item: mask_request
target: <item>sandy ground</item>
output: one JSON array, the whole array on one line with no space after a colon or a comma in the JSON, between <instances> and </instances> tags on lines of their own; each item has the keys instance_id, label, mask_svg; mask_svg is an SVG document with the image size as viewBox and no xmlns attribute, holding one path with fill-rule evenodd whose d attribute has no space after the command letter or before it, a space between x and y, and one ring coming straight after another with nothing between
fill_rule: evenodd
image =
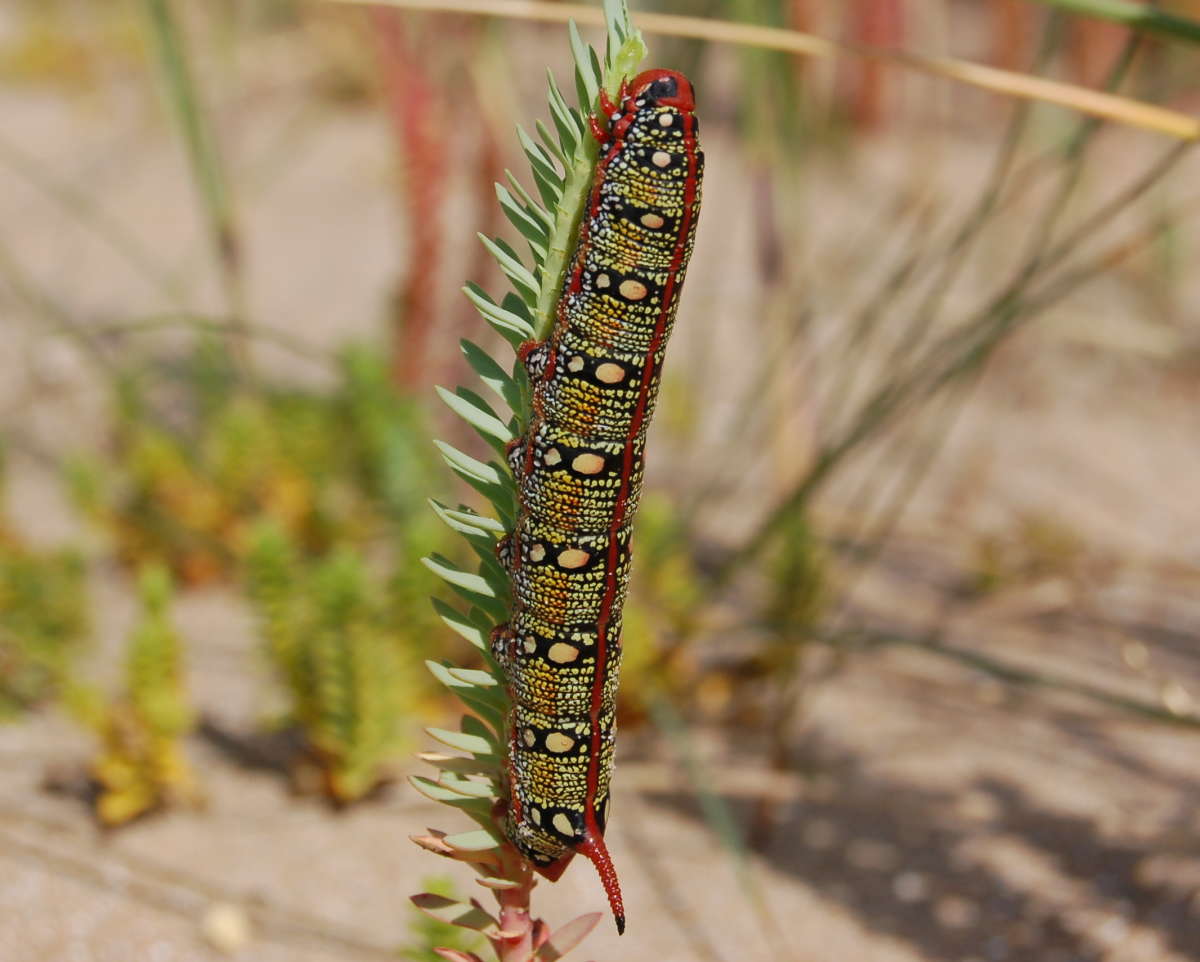
<instances>
[{"instance_id":1,"label":"sandy ground","mask_svg":"<svg viewBox=\"0 0 1200 962\"><path fill-rule=\"evenodd\" d=\"M1200 958L1200 863L1195 730L1139 721L1072 695L1023 693L918 650L888 649L857 657L804 697L796 775L766 773L763 744L719 730L698 730L693 745L709 787L745 815L775 798L772 840L743 864L723 850L697 808L691 777L662 741L633 733L622 742L611 845L625 884L631 930L620 942L606 921L586 945L588 958L633 960L794 959L806 962L1171 962ZM1197 341L1194 323L1146 325L1124 284L1093 287L1007 346L970 401L894 542L849 601L861 623L919 635L936 625L944 642L1151 702L1199 698L1200 526L1195 378L1166 362ZM0 730L0 959L4 962L198 962L218 957L202 933L215 906L231 905L250 919L251 937L236 957L260 962L386 958L409 937L406 896L446 869L405 839L427 825L452 827L432 804L403 789L341 815L293 796L275 773L247 770L204 738L188 746L209 792L208 810L149 819L111 837L96 833L81 802L41 791L46 772L76 766L90 753L88 738L52 712ZM40 457L99 441L106 406L97 380L70 339L46 334L55 316L85 325L155 313L170 304L111 245L112 221L175 280L191 308L220 309L181 155L152 102L121 83L85 99L36 90L0 90L6 136L56 181L84 186L98 208L88 227L7 166L0 170L0 211L7 245L35 297L22 296L10 273L3 298L0 412L16 438L9 510L34 539L54 543L78 531ZM372 335L404 252L391 185L392 152L385 121L369 109L324 109L264 68L224 127L241 196L252 313L264 323L318 348ZM737 366L755 275L730 260L753 246L755 208L733 140L712 125L706 218L723 229L701 234L687 298L712 324L680 327L679 364L711 364L711 396L700 406L714 424L747 371ZM248 733L257 724L263 683L246 612L232 596L212 591L180 600L196 704L225 730ZM1031 515L1050 518L1083 540L1083 576L1044 578L975 602L961 592L978 539ZM871 236L878 207L836 178L811 206L814 237L850 237L831 251ZM133 616L125 581L99 566L94 579L100 653L113 651ZM551 921L603 906L594 877L580 867L538 893L540 910ZM901 137L856 162L874 169L883 196L912 175ZM986 169L988 144L967 140L947 148L942 169L973 185ZM258 357L271 370L318 381L322 369L265 346ZM465 262L469 214L450 207L450 247ZM657 485L681 481L669 458L655 467ZM706 441L689 456L700 465L715 449ZM1150 150L1140 139L1115 168ZM453 302L454 257L441 284Z\"/></svg>"}]
</instances>

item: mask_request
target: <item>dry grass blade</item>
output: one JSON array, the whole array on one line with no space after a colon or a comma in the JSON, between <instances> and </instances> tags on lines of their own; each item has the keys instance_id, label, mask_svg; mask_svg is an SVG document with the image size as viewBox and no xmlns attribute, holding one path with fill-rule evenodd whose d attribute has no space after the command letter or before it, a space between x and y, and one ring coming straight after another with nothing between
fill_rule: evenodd
<instances>
[{"instance_id":1,"label":"dry grass blade","mask_svg":"<svg viewBox=\"0 0 1200 962\"><path fill-rule=\"evenodd\" d=\"M927 73L1004 95L1056 105L1088 115L1190 141L1200 139L1200 121L1184 113L1079 86L951 58L832 41L794 30L680 15L640 13L637 26L646 33L735 44L821 58L852 55ZM547 22L603 23L599 8L534 0L325 0L332 3L357 4L372 2L406 9L489 16Z\"/></svg>"}]
</instances>

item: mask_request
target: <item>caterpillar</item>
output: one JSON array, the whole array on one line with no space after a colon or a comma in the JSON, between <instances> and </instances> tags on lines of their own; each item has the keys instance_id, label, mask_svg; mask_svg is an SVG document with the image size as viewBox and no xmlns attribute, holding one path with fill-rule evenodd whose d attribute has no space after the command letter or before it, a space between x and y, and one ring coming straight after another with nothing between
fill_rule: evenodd
<instances>
[{"instance_id":1,"label":"caterpillar","mask_svg":"<svg viewBox=\"0 0 1200 962\"><path fill-rule=\"evenodd\" d=\"M600 155L548 339L521 345L518 354L528 372L533 413L525 433L507 446L506 459L517 481L520 507L514 529L497 544L497 555L512 579L512 619L492 632L491 648L506 677L512 706L508 721L507 803L503 826L510 841L542 876L556 881L576 853L596 865L619 931L624 932L625 916L617 875L604 841L615 740L615 701L621 654L621 621L630 568L629 540L641 490L646 432L654 407L665 350L694 241L704 161L699 146L693 87L682 74L662 69L647 71L621 87L616 104L604 92L588 124L600 145Z\"/></svg>"}]
</instances>

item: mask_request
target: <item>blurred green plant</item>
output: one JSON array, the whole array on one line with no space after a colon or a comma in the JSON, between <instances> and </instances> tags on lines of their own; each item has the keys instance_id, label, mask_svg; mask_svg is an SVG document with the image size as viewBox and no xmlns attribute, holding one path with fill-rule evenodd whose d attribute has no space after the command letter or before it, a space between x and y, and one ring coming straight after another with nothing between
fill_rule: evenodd
<instances>
[{"instance_id":1,"label":"blurred green plant","mask_svg":"<svg viewBox=\"0 0 1200 962\"><path fill-rule=\"evenodd\" d=\"M368 577L364 564L345 549L317 562L305 564L278 526L266 525L257 533L248 561L247 587L257 616L266 657L283 686L288 700L286 721L302 730L306 745L305 765L316 765L321 792L339 805L357 801L391 779L394 760L410 745L407 721L418 713L427 690L410 667L408 639L399 627L406 622L391 618ZM306 767L296 769L297 783L304 787Z\"/></svg>"},{"instance_id":2,"label":"blurred green plant","mask_svg":"<svg viewBox=\"0 0 1200 962\"><path fill-rule=\"evenodd\" d=\"M81 646L89 628L85 566L82 556L70 548L44 552L31 547L0 517L0 722L50 699L68 679L71 662ZM0 448L0 501L3 495L4 469L3 452Z\"/></svg>"},{"instance_id":3,"label":"blurred green plant","mask_svg":"<svg viewBox=\"0 0 1200 962\"><path fill-rule=\"evenodd\" d=\"M664 494L644 493L639 509L635 546L639 574L632 580L623 615L623 634L637 642L623 647L621 671L622 680L618 695L619 724L627 731L649 718L652 701L666 694L680 694L696 681L697 666L686 658L682 640L698 630L698 612L704 607L703 580L691 549L689 525L677 502Z\"/></svg>"},{"instance_id":4,"label":"blurred green plant","mask_svg":"<svg viewBox=\"0 0 1200 962\"><path fill-rule=\"evenodd\" d=\"M118 826L165 807L200 805L202 794L183 750L183 740L195 725L195 716L186 691L183 642L170 617L171 581L165 568L149 564L140 574L138 588L142 609L141 618L127 642L123 692L106 704L96 692L83 688L73 692L74 711L99 736L101 747L91 769L100 791L96 800L96 814L103 825Z\"/></svg>"},{"instance_id":5,"label":"blurred green plant","mask_svg":"<svg viewBox=\"0 0 1200 962\"><path fill-rule=\"evenodd\" d=\"M168 397L159 397L145 379L126 377L118 383L115 425L107 458L75 461L67 469L75 504L107 533L119 558L131 566L154 560L167 565L182 583L192 585L233 577L247 550L250 528L264 516L278 523L306 555L323 555L338 545L365 546L387 532L396 534L398 552L429 551L445 540L424 507L424 483L433 476L434 463L423 442L424 421L415 405L392 390L384 367L367 351L348 352L342 362L340 388L327 395L270 387L251 390L240 385L225 353L211 345L174 371Z\"/></svg>"},{"instance_id":6,"label":"blurred green plant","mask_svg":"<svg viewBox=\"0 0 1200 962\"><path fill-rule=\"evenodd\" d=\"M1084 545L1079 533L1057 518L1040 512L1024 512L1003 529L985 533L976 538L971 548L971 560L969 564L969 590L976 595L994 594L1008 588L1024 585L1046 578L1059 576L1069 578L1075 574L1084 555Z\"/></svg>"}]
</instances>

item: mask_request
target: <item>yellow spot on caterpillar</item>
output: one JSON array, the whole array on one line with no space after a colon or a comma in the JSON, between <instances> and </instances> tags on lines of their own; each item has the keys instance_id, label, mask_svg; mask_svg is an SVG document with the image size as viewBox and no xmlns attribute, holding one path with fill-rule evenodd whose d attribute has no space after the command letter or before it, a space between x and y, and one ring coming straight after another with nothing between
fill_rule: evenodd
<instances>
[{"instance_id":1,"label":"yellow spot on caterpillar","mask_svg":"<svg viewBox=\"0 0 1200 962\"><path fill-rule=\"evenodd\" d=\"M570 548L563 551L559 554L557 559L558 563L562 568L569 569L577 569L587 564L590 559L590 554L582 549L574 548Z\"/></svg>"},{"instance_id":2,"label":"yellow spot on caterpillar","mask_svg":"<svg viewBox=\"0 0 1200 962\"><path fill-rule=\"evenodd\" d=\"M534 733L531 729L525 729L522 737L526 746L531 747L536 743L536 737Z\"/></svg>"},{"instance_id":3,"label":"yellow spot on caterpillar","mask_svg":"<svg viewBox=\"0 0 1200 962\"><path fill-rule=\"evenodd\" d=\"M532 820L536 825L540 826L542 822L542 812L540 808L534 807L530 807L530 813Z\"/></svg>"},{"instance_id":4,"label":"yellow spot on caterpillar","mask_svg":"<svg viewBox=\"0 0 1200 962\"><path fill-rule=\"evenodd\" d=\"M665 220L663 217L655 213L650 212L642 215L640 221L644 227L652 229L658 229L664 226Z\"/></svg>"},{"instance_id":5,"label":"yellow spot on caterpillar","mask_svg":"<svg viewBox=\"0 0 1200 962\"><path fill-rule=\"evenodd\" d=\"M621 382L625 377L625 372L624 368L617 364L610 362L604 362L597 367L596 372L597 379L604 383L611 384L615 384Z\"/></svg>"},{"instance_id":6,"label":"yellow spot on caterpillar","mask_svg":"<svg viewBox=\"0 0 1200 962\"><path fill-rule=\"evenodd\" d=\"M659 115L659 125L666 128L673 126L673 116L667 112Z\"/></svg>"},{"instance_id":7,"label":"yellow spot on caterpillar","mask_svg":"<svg viewBox=\"0 0 1200 962\"><path fill-rule=\"evenodd\" d=\"M536 651L537 645L536 640L532 637L526 637L523 642L524 651L528 654L532 654Z\"/></svg>"},{"instance_id":8,"label":"yellow spot on caterpillar","mask_svg":"<svg viewBox=\"0 0 1200 962\"><path fill-rule=\"evenodd\" d=\"M664 151L656 151L651 158L652 163L658 167L663 168L669 165L671 161L671 155Z\"/></svg>"},{"instance_id":9,"label":"yellow spot on caterpillar","mask_svg":"<svg viewBox=\"0 0 1200 962\"><path fill-rule=\"evenodd\" d=\"M605 463L604 458L591 452L578 454L572 461L572 469L581 474L590 475L598 474L604 469Z\"/></svg>"},{"instance_id":10,"label":"yellow spot on caterpillar","mask_svg":"<svg viewBox=\"0 0 1200 962\"><path fill-rule=\"evenodd\" d=\"M565 753L575 746L575 740L569 736L561 732L553 732L546 736L545 742L546 746L551 752L560 753Z\"/></svg>"},{"instance_id":11,"label":"yellow spot on caterpillar","mask_svg":"<svg viewBox=\"0 0 1200 962\"><path fill-rule=\"evenodd\" d=\"M548 654L550 660L558 664L566 664L575 661L579 655L579 651L573 646L564 642L558 642L550 647Z\"/></svg>"},{"instance_id":12,"label":"yellow spot on caterpillar","mask_svg":"<svg viewBox=\"0 0 1200 962\"><path fill-rule=\"evenodd\" d=\"M553 447L548 449L543 456L543 461L546 465L553 466L561 462L562 459L561 454L557 448Z\"/></svg>"},{"instance_id":13,"label":"yellow spot on caterpillar","mask_svg":"<svg viewBox=\"0 0 1200 962\"><path fill-rule=\"evenodd\" d=\"M583 357L579 355L575 355L567 362L567 369L572 372L579 372L584 368L585 364Z\"/></svg>"},{"instance_id":14,"label":"yellow spot on caterpillar","mask_svg":"<svg viewBox=\"0 0 1200 962\"><path fill-rule=\"evenodd\" d=\"M574 836L574 830L569 818L563 813L557 813L551 821L555 829L563 835L570 836Z\"/></svg>"},{"instance_id":15,"label":"yellow spot on caterpillar","mask_svg":"<svg viewBox=\"0 0 1200 962\"><path fill-rule=\"evenodd\" d=\"M545 546L539 543L533 545L529 550L529 559L535 562L541 562L546 556Z\"/></svg>"},{"instance_id":16,"label":"yellow spot on caterpillar","mask_svg":"<svg viewBox=\"0 0 1200 962\"><path fill-rule=\"evenodd\" d=\"M620 284L618 289L621 295L627 299L636 301L645 298L648 293L648 288L642 282L632 279L626 279Z\"/></svg>"},{"instance_id":17,"label":"yellow spot on caterpillar","mask_svg":"<svg viewBox=\"0 0 1200 962\"><path fill-rule=\"evenodd\" d=\"M607 273L602 273L596 276L595 285L598 289L603 289L609 287L611 283L611 279Z\"/></svg>"}]
</instances>

